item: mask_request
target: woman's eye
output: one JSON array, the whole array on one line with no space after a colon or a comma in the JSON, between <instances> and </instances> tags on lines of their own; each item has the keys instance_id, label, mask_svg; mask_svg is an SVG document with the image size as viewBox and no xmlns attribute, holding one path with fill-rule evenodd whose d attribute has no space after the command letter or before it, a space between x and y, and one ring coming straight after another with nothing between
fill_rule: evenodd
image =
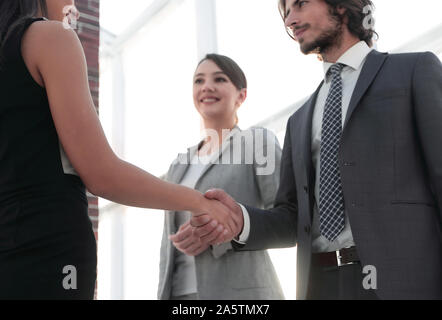
<instances>
[{"instance_id":1,"label":"woman's eye","mask_svg":"<svg viewBox=\"0 0 442 320\"><path fill-rule=\"evenodd\" d=\"M298 7L303 7L307 2L308 1L299 1L298 5L300 6Z\"/></svg>"},{"instance_id":2,"label":"woman's eye","mask_svg":"<svg viewBox=\"0 0 442 320\"><path fill-rule=\"evenodd\" d=\"M227 80L225 78L219 77L214 80L217 82L226 82Z\"/></svg>"},{"instance_id":3,"label":"woman's eye","mask_svg":"<svg viewBox=\"0 0 442 320\"><path fill-rule=\"evenodd\" d=\"M196 79L194 82L194 84L200 84L204 81L201 79Z\"/></svg>"}]
</instances>

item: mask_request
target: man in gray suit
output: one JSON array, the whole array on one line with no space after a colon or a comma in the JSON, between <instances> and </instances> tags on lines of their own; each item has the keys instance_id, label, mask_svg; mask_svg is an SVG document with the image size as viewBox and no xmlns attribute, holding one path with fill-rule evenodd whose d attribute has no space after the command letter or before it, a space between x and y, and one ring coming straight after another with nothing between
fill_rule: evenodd
<instances>
[{"instance_id":1,"label":"man in gray suit","mask_svg":"<svg viewBox=\"0 0 442 320\"><path fill-rule=\"evenodd\" d=\"M303 54L316 53L323 58L324 80L306 103L289 118L282 155L280 186L272 210L262 210L248 206L244 210L229 196L221 190L212 190L206 193L206 197L219 199L239 216L249 216L249 222L239 224L235 233L246 240L244 246L232 241L237 250L254 250L297 245L297 299L442 299L442 238L441 234L442 208L442 71L440 60L432 53L391 54L381 53L371 49L374 31L367 25L370 0L280 0L279 7L289 34L298 42ZM209 230L206 217L202 216L191 221L197 235L204 236Z\"/></svg>"}]
</instances>

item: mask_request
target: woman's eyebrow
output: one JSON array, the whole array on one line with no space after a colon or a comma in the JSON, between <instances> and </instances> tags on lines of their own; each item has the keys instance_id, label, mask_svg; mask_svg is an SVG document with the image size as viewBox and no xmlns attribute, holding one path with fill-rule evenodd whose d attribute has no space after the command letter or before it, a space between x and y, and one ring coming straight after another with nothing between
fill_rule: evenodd
<instances>
[{"instance_id":1,"label":"woman's eyebrow","mask_svg":"<svg viewBox=\"0 0 442 320\"><path fill-rule=\"evenodd\" d=\"M217 75L219 74L226 75L225 73L221 71L217 71L217 72L212 73L212 75ZM205 73L199 73L194 76L194 77L203 76L205 76Z\"/></svg>"}]
</instances>

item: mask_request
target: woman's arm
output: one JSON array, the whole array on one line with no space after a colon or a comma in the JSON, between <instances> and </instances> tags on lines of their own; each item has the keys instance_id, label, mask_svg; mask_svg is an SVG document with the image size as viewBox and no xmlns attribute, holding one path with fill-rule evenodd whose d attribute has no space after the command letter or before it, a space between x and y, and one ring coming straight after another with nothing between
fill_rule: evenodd
<instances>
[{"instance_id":1,"label":"woman's arm","mask_svg":"<svg viewBox=\"0 0 442 320\"><path fill-rule=\"evenodd\" d=\"M60 22L36 22L31 26L25 39L27 48L32 48L32 61L34 61L46 89L53 119L60 141L69 159L90 192L112 201L131 206L159 209L174 210L187 210L198 214L208 213L227 227L229 214L227 209L219 203L207 201L199 192L185 187L165 182L134 166L118 158L112 150L107 141L96 112L90 93L88 82L86 62L82 46L74 31L65 29Z\"/></svg>"}]
</instances>

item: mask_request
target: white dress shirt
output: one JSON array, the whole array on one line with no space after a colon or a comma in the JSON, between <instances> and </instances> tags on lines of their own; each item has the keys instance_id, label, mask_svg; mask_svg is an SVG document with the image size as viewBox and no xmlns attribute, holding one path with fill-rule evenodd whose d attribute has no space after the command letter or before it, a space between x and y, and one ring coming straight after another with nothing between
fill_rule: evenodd
<instances>
[{"instance_id":1,"label":"white dress shirt","mask_svg":"<svg viewBox=\"0 0 442 320\"><path fill-rule=\"evenodd\" d=\"M354 245L354 242L347 214L345 220L345 228L337 238L333 241L328 240L320 234L319 225L319 194L320 160L320 152L322 125L322 121L326 100L331 84L331 79L327 79L326 75L328 70L334 63L323 62L324 74L324 83L319 91L312 119L312 131L311 135L312 141L312 159L316 173L315 186L315 200L313 216L312 239L312 252L328 252L337 250ZM358 79L367 57L371 50L364 41L360 41L344 53L336 62L345 65L341 74L343 86L342 99L342 125L344 125L345 120L350 101ZM242 206L244 218L244 229L240 236L240 243L245 243L248 238L250 230L250 224L247 210Z\"/></svg>"}]
</instances>

